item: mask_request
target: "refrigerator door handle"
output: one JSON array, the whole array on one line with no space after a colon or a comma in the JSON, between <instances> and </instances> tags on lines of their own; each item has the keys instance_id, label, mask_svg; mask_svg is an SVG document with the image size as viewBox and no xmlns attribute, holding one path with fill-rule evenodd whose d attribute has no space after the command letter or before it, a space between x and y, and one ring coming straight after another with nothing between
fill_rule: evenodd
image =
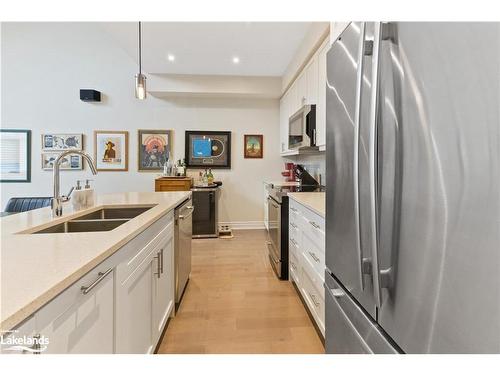
<instances>
[{"instance_id":1,"label":"refrigerator door handle","mask_svg":"<svg viewBox=\"0 0 500 375\"><path fill-rule=\"evenodd\" d=\"M377 129L378 106L379 68L379 58L381 34L381 23L376 21L374 31L374 41L373 50L372 71L373 79L370 97L370 115L369 122L370 126L369 141L369 170L370 212L371 218L370 222L371 228L372 270L375 302L377 307L381 309L382 301L382 289L379 266L378 243L377 202Z\"/></svg>"},{"instance_id":2,"label":"refrigerator door handle","mask_svg":"<svg viewBox=\"0 0 500 375\"><path fill-rule=\"evenodd\" d=\"M371 267L366 267L366 263L370 263L370 259L366 258L364 259L361 244L360 211L359 196L359 158L360 136L361 96L362 98L363 77L364 55L372 55L373 51L372 45L365 40L365 27L366 23L362 21L360 29L359 55L358 56L359 65L357 69L356 78L356 105L354 123L355 121L354 138L354 150L353 175L354 179L353 183L354 195L354 211L356 247L359 258L360 276L360 281L361 289L363 292L365 288L364 275L369 273L371 271Z\"/></svg>"}]
</instances>

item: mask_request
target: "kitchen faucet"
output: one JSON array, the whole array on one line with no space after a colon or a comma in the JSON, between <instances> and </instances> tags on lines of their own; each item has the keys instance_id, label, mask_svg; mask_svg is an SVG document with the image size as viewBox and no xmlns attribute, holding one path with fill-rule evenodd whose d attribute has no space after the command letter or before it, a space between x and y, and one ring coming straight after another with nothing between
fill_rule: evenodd
<instances>
[{"instance_id":1,"label":"kitchen faucet","mask_svg":"<svg viewBox=\"0 0 500 375\"><path fill-rule=\"evenodd\" d=\"M68 201L70 197L66 196L67 197L60 196L60 164L64 157L71 154L76 154L81 156L87 161L92 172L96 176L97 172L92 159L89 155L82 151L76 150L68 150L61 153L54 162L53 169L53 188L52 209L52 213L53 217L62 216L62 203Z\"/></svg>"}]
</instances>

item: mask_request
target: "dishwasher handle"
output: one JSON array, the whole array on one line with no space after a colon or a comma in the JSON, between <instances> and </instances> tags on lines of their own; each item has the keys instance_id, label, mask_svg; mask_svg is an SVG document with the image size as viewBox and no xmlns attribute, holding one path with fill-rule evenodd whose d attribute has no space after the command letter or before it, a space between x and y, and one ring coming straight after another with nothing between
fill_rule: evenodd
<instances>
[{"instance_id":1,"label":"dishwasher handle","mask_svg":"<svg viewBox=\"0 0 500 375\"><path fill-rule=\"evenodd\" d=\"M190 212L186 215L179 215L179 219L183 220L187 218L193 214L194 210L195 207L193 206L186 206L186 207Z\"/></svg>"}]
</instances>

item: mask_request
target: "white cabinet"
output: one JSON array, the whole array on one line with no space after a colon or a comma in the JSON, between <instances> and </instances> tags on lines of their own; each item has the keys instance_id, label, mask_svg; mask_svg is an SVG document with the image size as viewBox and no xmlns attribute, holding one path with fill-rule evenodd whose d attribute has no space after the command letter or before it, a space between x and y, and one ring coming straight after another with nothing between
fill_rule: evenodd
<instances>
[{"instance_id":1,"label":"white cabinet","mask_svg":"<svg viewBox=\"0 0 500 375\"><path fill-rule=\"evenodd\" d=\"M173 247L173 214L169 213L124 247L123 252L124 256L117 268L116 309L116 353L150 353L154 351L158 339L165 324L173 310Z\"/></svg>"},{"instance_id":2,"label":"white cabinet","mask_svg":"<svg viewBox=\"0 0 500 375\"><path fill-rule=\"evenodd\" d=\"M320 330L324 336L325 322L324 297L324 290L323 286L325 269L325 223L324 218L292 199L289 200L289 269L290 281L294 282L301 294L306 305Z\"/></svg>"},{"instance_id":3,"label":"white cabinet","mask_svg":"<svg viewBox=\"0 0 500 375\"><path fill-rule=\"evenodd\" d=\"M327 53L330 47L330 46L327 40L319 49L318 58L318 88L316 114L316 145L320 147L320 150L326 150L326 103L327 65Z\"/></svg>"},{"instance_id":4,"label":"white cabinet","mask_svg":"<svg viewBox=\"0 0 500 375\"><path fill-rule=\"evenodd\" d=\"M172 211L162 217L104 261L70 286L17 327L13 334L22 336L48 338L47 349L42 353L55 353L60 354L73 353L77 354L96 353L100 354L113 353L151 353L155 348L168 320L174 313L174 220Z\"/></svg>"},{"instance_id":5,"label":"white cabinet","mask_svg":"<svg viewBox=\"0 0 500 375\"><path fill-rule=\"evenodd\" d=\"M17 342L19 338L27 337L27 341L35 339L36 333L36 327L35 320L34 316L31 316L9 332L10 333L1 332L2 338L2 345L0 345L0 354L34 354L30 349L37 350L37 345L33 341L27 342L24 345ZM25 350L21 347L24 346L28 348L28 350Z\"/></svg>"},{"instance_id":6,"label":"white cabinet","mask_svg":"<svg viewBox=\"0 0 500 375\"><path fill-rule=\"evenodd\" d=\"M111 354L114 350L114 332L113 328L114 316L114 265L109 259L79 280L35 314L36 320L37 333L48 338L49 342L45 354L58 354L62 353L75 354L88 354L97 353Z\"/></svg>"},{"instance_id":7,"label":"white cabinet","mask_svg":"<svg viewBox=\"0 0 500 375\"><path fill-rule=\"evenodd\" d=\"M167 235L165 239L160 244L155 257L156 268L153 273L153 315L152 328L153 342L156 343L158 341L169 318L174 309L174 262L173 235Z\"/></svg>"},{"instance_id":8,"label":"white cabinet","mask_svg":"<svg viewBox=\"0 0 500 375\"><path fill-rule=\"evenodd\" d=\"M268 206L269 202L268 201L269 197L268 188L269 184L268 183L264 183L264 222L265 228L268 232L269 228L269 217Z\"/></svg>"},{"instance_id":9,"label":"white cabinet","mask_svg":"<svg viewBox=\"0 0 500 375\"><path fill-rule=\"evenodd\" d=\"M298 111L302 106L306 104L307 100L307 73L305 69L304 69L298 77L296 83L296 91L297 89L296 98L296 102L295 100L294 105L293 112L294 112Z\"/></svg>"},{"instance_id":10,"label":"white cabinet","mask_svg":"<svg viewBox=\"0 0 500 375\"><path fill-rule=\"evenodd\" d=\"M328 37L307 63L299 75L282 97L280 101L280 151L283 156L290 152L288 148L288 119L304 105L316 104L316 145L319 146L320 151L324 151L326 147L326 55L330 45Z\"/></svg>"},{"instance_id":11,"label":"white cabinet","mask_svg":"<svg viewBox=\"0 0 500 375\"><path fill-rule=\"evenodd\" d=\"M288 128L289 112L288 114L289 107L288 102L289 104L289 91L280 99L280 153L284 153L284 152L288 151Z\"/></svg>"},{"instance_id":12,"label":"white cabinet","mask_svg":"<svg viewBox=\"0 0 500 375\"><path fill-rule=\"evenodd\" d=\"M312 105L313 104L317 104L318 98L318 56L314 55L309 62L305 69L307 87L304 104Z\"/></svg>"},{"instance_id":13,"label":"white cabinet","mask_svg":"<svg viewBox=\"0 0 500 375\"><path fill-rule=\"evenodd\" d=\"M117 286L117 294L116 298L117 302L116 329L116 353L133 353L138 354L151 353L153 350L153 337L152 339L153 325L152 321L153 315L153 298L152 293L154 262L154 258L155 254L152 250L147 256L133 271L126 279Z\"/></svg>"}]
</instances>

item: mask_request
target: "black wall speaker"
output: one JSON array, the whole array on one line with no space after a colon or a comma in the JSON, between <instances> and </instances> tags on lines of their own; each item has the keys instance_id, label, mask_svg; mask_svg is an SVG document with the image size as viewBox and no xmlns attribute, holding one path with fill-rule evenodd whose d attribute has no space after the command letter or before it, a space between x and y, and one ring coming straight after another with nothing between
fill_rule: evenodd
<instances>
[{"instance_id":1,"label":"black wall speaker","mask_svg":"<svg viewBox=\"0 0 500 375\"><path fill-rule=\"evenodd\" d=\"M80 89L80 98L82 101L89 102L100 102L101 100L101 94L99 91L91 89Z\"/></svg>"}]
</instances>

